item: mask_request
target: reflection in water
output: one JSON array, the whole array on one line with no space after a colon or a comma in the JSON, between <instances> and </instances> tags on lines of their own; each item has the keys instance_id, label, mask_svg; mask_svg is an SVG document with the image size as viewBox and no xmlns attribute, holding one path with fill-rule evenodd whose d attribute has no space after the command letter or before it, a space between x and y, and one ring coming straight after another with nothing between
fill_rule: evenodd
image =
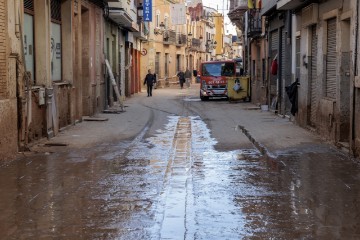
<instances>
[{"instance_id":1,"label":"reflection in water","mask_svg":"<svg viewBox=\"0 0 360 240\"><path fill-rule=\"evenodd\" d=\"M360 181L358 170L359 166L334 150L322 145L305 145L275 153L278 159L263 156L256 148L227 152L218 152L213 148L216 143L205 123L198 117L183 118L170 116L168 124L154 135L146 139L139 138L134 142L105 143L94 148L50 154L35 154L0 166L0 239L158 239L170 232L175 232L178 225L171 225L171 217L183 217L183 224L177 232L182 235L173 235L172 239L359 239L360 211L358 202Z\"/></svg>"}]
</instances>

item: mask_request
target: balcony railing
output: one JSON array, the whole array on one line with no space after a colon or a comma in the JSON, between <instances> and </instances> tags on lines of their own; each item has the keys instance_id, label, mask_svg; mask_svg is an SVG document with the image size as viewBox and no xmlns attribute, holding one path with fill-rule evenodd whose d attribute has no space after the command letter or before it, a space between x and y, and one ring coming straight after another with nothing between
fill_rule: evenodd
<instances>
[{"instance_id":1,"label":"balcony railing","mask_svg":"<svg viewBox=\"0 0 360 240\"><path fill-rule=\"evenodd\" d=\"M196 51L200 51L201 41L201 40L196 38L192 38L191 40L191 44L190 49Z\"/></svg>"},{"instance_id":2,"label":"balcony railing","mask_svg":"<svg viewBox=\"0 0 360 240\"><path fill-rule=\"evenodd\" d=\"M248 22L244 24L248 24L248 25L247 31L248 37L254 37L260 35L262 31L262 27L260 11L258 9L254 10L252 10L252 9L247 12L248 16Z\"/></svg>"},{"instance_id":3,"label":"balcony railing","mask_svg":"<svg viewBox=\"0 0 360 240\"><path fill-rule=\"evenodd\" d=\"M164 36L163 40L164 44L175 44L176 42L176 32L172 30L168 30L164 32L163 36Z\"/></svg>"},{"instance_id":4,"label":"balcony railing","mask_svg":"<svg viewBox=\"0 0 360 240\"><path fill-rule=\"evenodd\" d=\"M192 40L192 46L195 47L200 47L201 41L200 39L194 38Z\"/></svg>"},{"instance_id":5,"label":"balcony railing","mask_svg":"<svg viewBox=\"0 0 360 240\"><path fill-rule=\"evenodd\" d=\"M177 33L176 39L177 41L176 40L176 45L181 46L187 45L186 44L187 42L187 38L185 34Z\"/></svg>"}]
</instances>

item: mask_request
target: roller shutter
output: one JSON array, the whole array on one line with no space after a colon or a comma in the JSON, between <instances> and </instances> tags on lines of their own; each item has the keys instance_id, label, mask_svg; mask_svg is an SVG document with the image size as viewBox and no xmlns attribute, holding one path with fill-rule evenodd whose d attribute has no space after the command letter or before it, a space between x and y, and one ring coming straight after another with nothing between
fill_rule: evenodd
<instances>
[{"instance_id":1,"label":"roller shutter","mask_svg":"<svg viewBox=\"0 0 360 240\"><path fill-rule=\"evenodd\" d=\"M278 31L276 30L272 32L271 33L271 49L273 50L277 50L278 48L278 39L279 39L278 35Z\"/></svg>"},{"instance_id":2,"label":"roller shutter","mask_svg":"<svg viewBox=\"0 0 360 240\"><path fill-rule=\"evenodd\" d=\"M286 61L286 54L285 56L286 50L285 51L286 45L286 39L285 28L282 28L281 31L281 67L280 65L281 71L281 78L284 83L285 79L285 75Z\"/></svg>"},{"instance_id":3,"label":"roller shutter","mask_svg":"<svg viewBox=\"0 0 360 240\"><path fill-rule=\"evenodd\" d=\"M317 44L318 38L316 32L316 25L314 25L311 30L312 34L311 35L311 64L310 93L310 125L315 126L316 121L317 105L317 96L316 92L317 88Z\"/></svg>"},{"instance_id":4,"label":"roller shutter","mask_svg":"<svg viewBox=\"0 0 360 240\"><path fill-rule=\"evenodd\" d=\"M327 49L326 54L327 52L326 63L326 76L325 93L326 97L327 97L335 99L336 97L336 68L337 64L336 51L336 18L333 18L327 21Z\"/></svg>"},{"instance_id":5,"label":"roller shutter","mask_svg":"<svg viewBox=\"0 0 360 240\"><path fill-rule=\"evenodd\" d=\"M279 37L278 30L277 30L270 32L270 52L269 54L271 59L270 60L270 65L274 58L278 53L279 41ZM277 95L277 76L270 75L270 90L271 98ZM279 60L279 57L278 58Z\"/></svg>"}]
</instances>

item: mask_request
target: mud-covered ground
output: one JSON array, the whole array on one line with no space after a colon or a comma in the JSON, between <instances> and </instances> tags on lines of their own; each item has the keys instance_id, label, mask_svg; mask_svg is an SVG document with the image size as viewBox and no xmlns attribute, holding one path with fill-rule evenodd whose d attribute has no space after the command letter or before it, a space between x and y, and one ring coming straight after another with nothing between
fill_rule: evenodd
<instances>
[{"instance_id":1,"label":"mud-covered ground","mask_svg":"<svg viewBox=\"0 0 360 240\"><path fill-rule=\"evenodd\" d=\"M230 104L226 101L216 101L202 102L198 100L196 89L156 89L152 98L146 98L144 93L128 101L127 112L117 115L104 115L111 120L100 123L83 123L70 129L53 139L34 145L31 152L19 155L18 160L0 162L0 239L217 239L360 239L359 197L360 175L358 162L310 133L271 113L254 110L246 103ZM61 142L68 146L47 147L43 144Z\"/></svg>"}]
</instances>

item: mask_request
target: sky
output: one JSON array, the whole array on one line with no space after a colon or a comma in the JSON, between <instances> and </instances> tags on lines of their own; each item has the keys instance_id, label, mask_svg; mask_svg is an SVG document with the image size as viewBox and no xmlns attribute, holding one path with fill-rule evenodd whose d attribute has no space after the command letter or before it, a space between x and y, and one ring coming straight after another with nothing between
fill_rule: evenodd
<instances>
[{"instance_id":1,"label":"sky","mask_svg":"<svg viewBox=\"0 0 360 240\"><path fill-rule=\"evenodd\" d=\"M233 26L230 20L227 15L228 13L229 3L230 5L229 0L202 0L204 6L210 7L218 10L218 12L224 14L225 20L225 34L229 34L236 35L236 30L235 26Z\"/></svg>"}]
</instances>

